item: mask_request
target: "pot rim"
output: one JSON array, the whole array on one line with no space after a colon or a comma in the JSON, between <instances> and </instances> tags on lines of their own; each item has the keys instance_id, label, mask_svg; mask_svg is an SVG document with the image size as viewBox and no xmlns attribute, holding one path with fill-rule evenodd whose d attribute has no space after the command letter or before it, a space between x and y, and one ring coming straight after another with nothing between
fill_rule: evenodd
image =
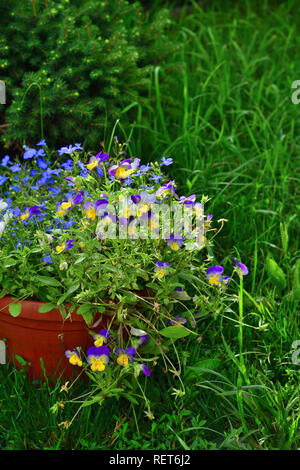
<instances>
[{"instance_id":1,"label":"pot rim","mask_svg":"<svg viewBox=\"0 0 300 470\"><path fill-rule=\"evenodd\" d=\"M85 322L81 315L76 314L76 310L72 313L71 318L65 320L58 309L54 309L46 313L39 313L38 310L40 306L45 305L45 302L26 300L19 300L15 298L9 296L5 296L0 299L0 315L8 315L14 321L18 321L18 318L25 320L30 320L58 322L63 322L67 321L78 322L80 323ZM12 316L9 311L9 305L15 302L22 302L22 310L20 314L16 317Z\"/></svg>"}]
</instances>

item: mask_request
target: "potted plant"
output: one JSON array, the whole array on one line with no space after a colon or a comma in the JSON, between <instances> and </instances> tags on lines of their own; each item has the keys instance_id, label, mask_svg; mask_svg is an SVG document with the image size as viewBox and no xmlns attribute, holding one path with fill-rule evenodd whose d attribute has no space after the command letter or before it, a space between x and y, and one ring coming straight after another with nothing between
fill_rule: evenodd
<instances>
[{"instance_id":1,"label":"potted plant","mask_svg":"<svg viewBox=\"0 0 300 470\"><path fill-rule=\"evenodd\" d=\"M203 207L207 199L204 195L199 203L194 196L178 197L175 181L170 180L161 171L172 163L172 159L164 157L158 162L142 165L140 159L126 154L130 149L127 143L120 143L115 136L110 141L107 151L103 149L96 155L84 152L80 144L63 147L56 152L50 150L43 139L34 149L26 146L21 161L13 161L7 154L1 161L0 192L0 339L6 338L9 356L18 355L29 363L31 376L37 376L41 371L41 357L48 375L66 369L70 375L70 364L82 366L82 357L77 347L107 347L105 342L113 340L119 363L130 364L133 358L132 350L145 343L144 351L151 355L163 354L176 339L192 334L200 307L204 304L202 316L215 307L205 305L205 295L209 295L209 283L224 290L229 278L224 276L217 265L206 272L207 256L200 251L210 245L207 234L211 229L211 215L204 215ZM186 292L186 283L194 284L196 279L202 279L202 290L192 287L193 297ZM131 347L126 343L131 338Z\"/></svg>"}]
</instances>

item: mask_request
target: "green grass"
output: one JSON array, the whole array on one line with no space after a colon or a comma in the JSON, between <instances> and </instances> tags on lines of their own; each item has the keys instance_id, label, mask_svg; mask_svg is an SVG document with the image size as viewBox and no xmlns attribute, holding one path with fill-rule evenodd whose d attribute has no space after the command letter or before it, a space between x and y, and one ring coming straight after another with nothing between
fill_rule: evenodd
<instances>
[{"instance_id":1,"label":"green grass","mask_svg":"<svg viewBox=\"0 0 300 470\"><path fill-rule=\"evenodd\" d=\"M248 1L238 7L222 1L222 11L205 3L203 10L195 3L193 12L181 15L170 31L170 40L176 36L181 38L182 50L171 60L184 64L171 90L165 90L163 69L156 68L149 91L155 102L154 109L145 109L133 103L131 109L125 110L116 131L118 136L132 134L131 152L153 160L163 155L172 156L176 162L170 174L179 182L181 194L207 194L211 199L206 210L216 219L229 219L215 241L214 252L215 260L230 272L233 258L238 252L251 271L245 279L245 293L237 303L238 285L224 301L224 308L199 323L201 341L180 343L179 348L185 359L183 375L187 395L175 401L171 393L175 383L159 369L154 376L156 395L152 397L155 422L146 421L141 410L136 410L138 428L126 404L110 402L100 408L85 409L68 430L57 424L72 418L77 407L69 406L55 418L49 412L50 406L61 397L58 385L50 390L42 383L31 385L22 374L7 366L0 367L0 448L103 449L131 449L140 448L163 449L296 449L300 447L299 418L299 366L291 362L292 341L300 339L298 304L290 294L295 288L295 264L299 256L299 201L300 107L291 103L291 83L300 78L297 0L281 3ZM266 258L270 253L285 272L287 287L280 292L272 282L266 269Z\"/></svg>"}]
</instances>

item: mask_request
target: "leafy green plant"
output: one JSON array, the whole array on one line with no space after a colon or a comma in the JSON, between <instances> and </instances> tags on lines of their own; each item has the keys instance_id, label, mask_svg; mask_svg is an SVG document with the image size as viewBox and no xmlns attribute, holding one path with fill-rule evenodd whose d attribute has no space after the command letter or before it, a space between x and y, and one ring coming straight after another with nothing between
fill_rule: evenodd
<instances>
[{"instance_id":1,"label":"leafy green plant","mask_svg":"<svg viewBox=\"0 0 300 470\"><path fill-rule=\"evenodd\" d=\"M137 2L131 4L126 0L95 1L65 0L58 2L51 0L21 0L12 7L9 1L4 0L1 4L0 13L2 20L0 30L1 78L6 81L8 104L0 109L5 131L3 138L5 145L29 143L29 135L32 143L45 136L57 147L65 143L70 136L93 149L99 148L99 131L123 112L130 112L131 118L136 119L136 110L153 106L152 98L148 94L154 64L165 65L165 58L176 50L180 45L168 42L166 34L170 21L167 10L160 10L151 18L145 14L141 5ZM170 63L165 70L168 82L168 67L175 65Z\"/></svg>"}]
</instances>

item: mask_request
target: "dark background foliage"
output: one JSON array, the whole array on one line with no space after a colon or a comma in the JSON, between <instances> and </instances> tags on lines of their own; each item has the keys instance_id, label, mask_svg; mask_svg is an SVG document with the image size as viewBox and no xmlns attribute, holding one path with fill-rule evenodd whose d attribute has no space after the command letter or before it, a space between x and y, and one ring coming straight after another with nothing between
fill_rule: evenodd
<instances>
[{"instance_id":1,"label":"dark background foliage","mask_svg":"<svg viewBox=\"0 0 300 470\"><path fill-rule=\"evenodd\" d=\"M168 41L167 33L170 23L168 10L162 8L150 16L140 3L123 0L87 1L20 0L11 7L11 1L2 0L0 10L0 44L1 78L7 83L7 105L0 108L2 142L7 146L19 147L25 143L36 143L44 131L48 143L53 147L70 143L70 139L83 143L93 149L99 148L103 126L116 120L124 110L129 113L129 118L135 119L137 107L142 105L147 109L153 106L149 89L154 66L164 64L166 58L180 46ZM174 70L174 63L165 67L165 81L172 80L167 68ZM168 100L168 108L174 106L173 100Z\"/></svg>"}]
</instances>

